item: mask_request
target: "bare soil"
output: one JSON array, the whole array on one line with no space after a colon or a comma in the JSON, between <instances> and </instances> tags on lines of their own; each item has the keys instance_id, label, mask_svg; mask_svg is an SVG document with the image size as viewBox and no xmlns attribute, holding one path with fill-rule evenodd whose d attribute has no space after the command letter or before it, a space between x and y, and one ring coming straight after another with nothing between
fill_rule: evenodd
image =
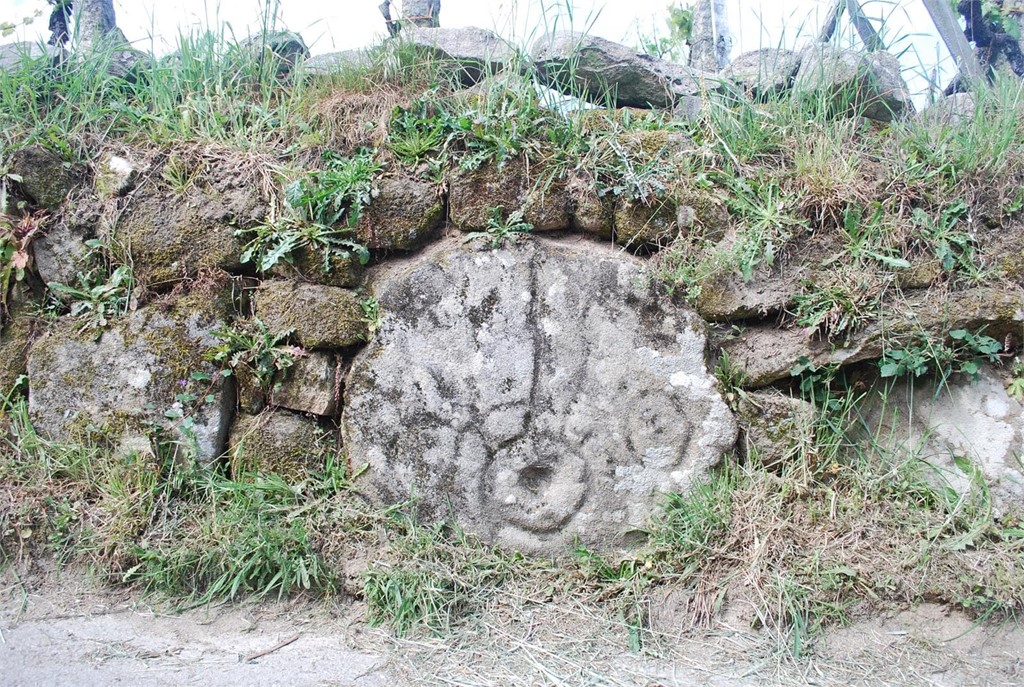
<instances>
[{"instance_id":1,"label":"bare soil","mask_svg":"<svg viewBox=\"0 0 1024 687\"><path fill-rule=\"evenodd\" d=\"M639 651L630 650L626 626L585 603L536 604L527 598L505 598L446 637L395 638L386 628L368 627L361 603L297 601L214 605L179 612L167 603L140 598L137 593L103 586L80 571L25 580L8 571L0 580L0 676L7 687L38 685L329 685L365 687L403 685L589 685L641 687L779 685L1024 685L1024 628L978 624L961 614L930 604L856 622L817 641L805 657L796 659L733 612L722 613L712 628L696 633L660 632Z\"/></svg>"}]
</instances>

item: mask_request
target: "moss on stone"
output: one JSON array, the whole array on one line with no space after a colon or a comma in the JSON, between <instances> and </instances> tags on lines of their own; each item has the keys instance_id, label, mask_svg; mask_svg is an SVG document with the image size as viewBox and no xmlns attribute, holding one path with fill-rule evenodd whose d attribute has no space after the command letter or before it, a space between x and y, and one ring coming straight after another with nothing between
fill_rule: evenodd
<instances>
[{"instance_id":1,"label":"moss on stone","mask_svg":"<svg viewBox=\"0 0 1024 687\"><path fill-rule=\"evenodd\" d=\"M439 196L435 185L408 179L387 179L380 184L380 193L364 211L356 228L356 239L374 251L404 251L415 250L436 238L444 219L444 204Z\"/></svg>"},{"instance_id":2,"label":"moss on stone","mask_svg":"<svg viewBox=\"0 0 1024 687\"><path fill-rule=\"evenodd\" d=\"M271 280L263 283L255 296L256 317L260 318L273 334L293 330L293 335L299 345L309 349L329 349L342 348L363 342L368 337L368 327L357 295L348 289L281 280Z\"/></svg>"},{"instance_id":3,"label":"moss on stone","mask_svg":"<svg viewBox=\"0 0 1024 687\"><path fill-rule=\"evenodd\" d=\"M313 419L284 411L270 411L256 416L244 414L237 417L231 431L229 455L232 476L236 479L243 479L256 473L277 475L295 484L309 477L311 473L322 468L325 456L336 449L334 438Z\"/></svg>"},{"instance_id":4,"label":"moss on stone","mask_svg":"<svg viewBox=\"0 0 1024 687\"><path fill-rule=\"evenodd\" d=\"M532 225L534 231L568 230L570 223L570 207L565 178L549 178L542 166L528 166L522 159L507 160L502 167L492 162L475 170L458 175L452 182L449 198L449 212L452 223L464 231L486 230L494 208L501 208L506 217L513 212L521 210L525 221Z\"/></svg>"}]
</instances>

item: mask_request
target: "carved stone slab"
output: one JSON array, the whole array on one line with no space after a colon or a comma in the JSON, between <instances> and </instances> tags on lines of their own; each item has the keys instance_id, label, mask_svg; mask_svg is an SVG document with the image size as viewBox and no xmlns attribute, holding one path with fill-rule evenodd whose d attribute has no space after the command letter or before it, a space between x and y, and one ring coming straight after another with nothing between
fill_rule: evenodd
<instances>
[{"instance_id":1,"label":"carved stone slab","mask_svg":"<svg viewBox=\"0 0 1024 687\"><path fill-rule=\"evenodd\" d=\"M374 281L383 320L375 338L355 359L346 387L343 429L352 465L370 465L359 486L377 503L398 503L414 497L424 519L454 517L467 530L495 543L530 553L564 554L576 539L596 550L616 549L634 543L665 492L682 492L699 482L736 440L736 424L705 365L705 327L695 314L660 294L653 278L639 262L622 253L590 244L566 244L536 239L494 251L475 250L471 246L443 244Z\"/></svg>"}]
</instances>

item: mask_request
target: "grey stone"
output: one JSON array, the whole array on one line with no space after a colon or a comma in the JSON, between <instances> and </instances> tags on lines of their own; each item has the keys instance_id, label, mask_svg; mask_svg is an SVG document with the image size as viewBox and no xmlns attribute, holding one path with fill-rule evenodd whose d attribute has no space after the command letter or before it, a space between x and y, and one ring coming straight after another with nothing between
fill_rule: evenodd
<instances>
[{"instance_id":1,"label":"grey stone","mask_svg":"<svg viewBox=\"0 0 1024 687\"><path fill-rule=\"evenodd\" d=\"M976 113L975 97L970 93L954 93L935 102L920 114L921 119L930 125L956 127L964 123L969 123L973 121Z\"/></svg>"},{"instance_id":2,"label":"grey stone","mask_svg":"<svg viewBox=\"0 0 1024 687\"><path fill-rule=\"evenodd\" d=\"M437 185L405 178L393 178L380 181L379 192L368 207L364 209L355 229L356 239L374 251L405 251L417 249L437 237L444 220L445 210Z\"/></svg>"},{"instance_id":3,"label":"grey stone","mask_svg":"<svg viewBox=\"0 0 1024 687\"><path fill-rule=\"evenodd\" d=\"M126 208L114 231L114 239L130 249L137 283L149 289L167 290L180 281L194 277L204 269L216 268L229 271L242 269L240 259L244 246L236 231L260 223L267 209L255 188L249 187L219 189L212 184L194 184L183 191L167 190L137 195Z\"/></svg>"},{"instance_id":4,"label":"grey stone","mask_svg":"<svg viewBox=\"0 0 1024 687\"><path fill-rule=\"evenodd\" d=\"M488 229L495 208L500 208L504 219L519 209L523 214L523 220L531 225L534 232L565 230L570 226L570 204L565 191L566 180L549 176L541 163L528 168L523 160L517 158L502 165L489 163L471 171L460 172L452 181L449 193L449 218L456 227L468 231Z\"/></svg>"},{"instance_id":5,"label":"grey stone","mask_svg":"<svg viewBox=\"0 0 1024 687\"><path fill-rule=\"evenodd\" d=\"M1012 509L1024 514L1024 405L1007 393L1003 380L993 369L984 367L976 380L963 375L952 378L938 389L935 381L920 379L898 382L884 394L885 402L879 396L865 417L882 447L906 458L915 458L923 461L934 470L927 475L942 487L951 487L959 494L970 494L980 477L991 494L995 511L1000 514Z\"/></svg>"},{"instance_id":6,"label":"grey stone","mask_svg":"<svg viewBox=\"0 0 1024 687\"><path fill-rule=\"evenodd\" d=\"M324 416L332 416L337 412L339 387L338 372L338 361L334 354L322 352L303 352L295 357L293 365L282 374L280 381L276 380L271 399L273 405L300 412Z\"/></svg>"},{"instance_id":7,"label":"grey stone","mask_svg":"<svg viewBox=\"0 0 1024 687\"><path fill-rule=\"evenodd\" d=\"M913 106L907 86L902 77L898 60L885 51L865 52L839 48L826 44L817 44L804 51L794 83L794 92L799 98L823 99L836 114L854 114L879 121L888 122L913 112Z\"/></svg>"},{"instance_id":8,"label":"grey stone","mask_svg":"<svg viewBox=\"0 0 1024 687\"><path fill-rule=\"evenodd\" d=\"M37 205L52 210L58 208L77 184L79 176L69 163L65 162L60 156L37 144L33 144L15 151L11 159L10 173L19 176L21 188Z\"/></svg>"},{"instance_id":9,"label":"grey stone","mask_svg":"<svg viewBox=\"0 0 1024 687\"><path fill-rule=\"evenodd\" d=\"M139 178L139 171L137 165L128 159L111 153L105 153L99 161L95 174L94 187L100 196L110 197L123 196L134 188Z\"/></svg>"},{"instance_id":10,"label":"grey stone","mask_svg":"<svg viewBox=\"0 0 1024 687\"><path fill-rule=\"evenodd\" d=\"M816 409L810 402L773 391L741 392L736 400L741 432L741 446L747 457L766 467L777 467L792 462L810 454L814 449Z\"/></svg>"},{"instance_id":11,"label":"grey stone","mask_svg":"<svg viewBox=\"0 0 1024 687\"><path fill-rule=\"evenodd\" d=\"M103 211L102 203L92 198L81 197L67 207L66 212L37 239L32 242L32 247L35 269L44 283L77 284L77 274L88 268L92 250L86 242L96 237Z\"/></svg>"},{"instance_id":12,"label":"grey stone","mask_svg":"<svg viewBox=\"0 0 1024 687\"><path fill-rule=\"evenodd\" d=\"M353 291L336 287L282 280L269 280L264 282L254 295L254 308L257 315L273 334L289 331L300 346L310 349L336 349L358 344L364 341L368 334L368 328L359 299Z\"/></svg>"},{"instance_id":13,"label":"grey stone","mask_svg":"<svg viewBox=\"0 0 1024 687\"><path fill-rule=\"evenodd\" d=\"M325 76L351 70L365 70L373 67L373 62L366 50L347 50L312 56L304 61L303 67L306 74L321 76Z\"/></svg>"},{"instance_id":14,"label":"grey stone","mask_svg":"<svg viewBox=\"0 0 1024 687\"><path fill-rule=\"evenodd\" d=\"M422 53L434 60L452 65L463 84L469 86L488 76L501 72L516 56L515 50L503 39L492 32L475 27L457 28L433 28L411 27L403 35L402 40L408 41Z\"/></svg>"},{"instance_id":15,"label":"grey stone","mask_svg":"<svg viewBox=\"0 0 1024 687\"><path fill-rule=\"evenodd\" d=\"M544 35L534 43L532 54L535 67L545 84L567 95L584 98L599 104L608 105L608 97L613 98L615 107L670 108L683 96L699 96L705 89L716 88L719 82L712 74L637 53L628 47L594 36L570 32L555 32Z\"/></svg>"},{"instance_id":16,"label":"grey stone","mask_svg":"<svg viewBox=\"0 0 1024 687\"><path fill-rule=\"evenodd\" d=\"M265 412L255 416L241 414L235 421L231 430L229 456L232 475L235 479L243 479L256 473L278 475L293 483L300 482L321 467L326 454L336 449L336 443L331 434L320 426L314 419L281 410Z\"/></svg>"},{"instance_id":17,"label":"grey stone","mask_svg":"<svg viewBox=\"0 0 1024 687\"><path fill-rule=\"evenodd\" d=\"M137 437L148 437L153 425L160 425L185 446L193 446L183 419L168 419L167 412L190 418L197 459L211 461L223 452L234 405L234 387L224 381L205 353L218 343L211 331L224 325L223 313L214 308L208 295L194 294L172 304L159 303L148 306L111 323L98 339L78 332L74 319L63 319L31 346L27 368L30 377L29 412L36 430L46 438L59 441L82 441L94 434L116 446L138 444ZM206 373L210 381L192 380L192 373ZM193 394L195 401L179 401L178 394Z\"/></svg>"},{"instance_id":18,"label":"grey stone","mask_svg":"<svg viewBox=\"0 0 1024 687\"><path fill-rule=\"evenodd\" d=\"M467 530L506 547L539 554L563 554L577 537L586 546L607 551L633 544L665 492L684 492L701 481L736 440L736 423L706 368L704 325L693 312L664 296L643 264L611 248L600 248L589 242L561 243L535 239L511 249L475 252L462 245L440 244L426 254L381 276L375 283L382 315L381 327L367 347L355 357L345 390L343 437L352 463L370 465L359 486L376 502L397 503L415 495L423 518L446 518L451 511Z\"/></svg>"},{"instance_id":19,"label":"grey stone","mask_svg":"<svg viewBox=\"0 0 1024 687\"><path fill-rule=\"evenodd\" d=\"M0 71L14 71L26 64L50 64L56 59L58 52L54 47L34 42L25 41L0 45Z\"/></svg>"},{"instance_id":20,"label":"grey stone","mask_svg":"<svg viewBox=\"0 0 1024 687\"><path fill-rule=\"evenodd\" d=\"M724 70L723 77L735 83L754 99L761 100L782 94L790 89L801 64L801 56L793 51L782 49L763 49L741 54Z\"/></svg>"},{"instance_id":21,"label":"grey stone","mask_svg":"<svg viewBox=\"0 0 1024 687\"><path fill-rule=\"evenodd\" d=\"M266 57L276 62L276 75L280 78L287 76L299 61L309 57L310 52L302 37L297 33L289 31L275 31L277 32L255 34L240 42L239 48L255 58Z\"/></svg>"}]
</instances>

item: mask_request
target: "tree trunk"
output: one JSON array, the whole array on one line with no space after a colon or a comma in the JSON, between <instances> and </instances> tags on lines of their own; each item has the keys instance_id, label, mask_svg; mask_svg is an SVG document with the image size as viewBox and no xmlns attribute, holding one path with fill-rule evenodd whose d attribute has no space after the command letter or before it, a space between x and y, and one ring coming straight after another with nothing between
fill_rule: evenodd
<instances>
[{"instance_id":1,"label":"tree trunk","mask_svg":"<svg viewBox=\"0 0 1024 687\"><path fill-rule=\"evenodd\" d=\"M75 5L77 20L77 34L80 45L84 47L88 47L110 38L126 43L123 33L117 28L113 0L76 0Z\"/></svg>"},{"instance_id":2,"label":"tree trunk","mask_svg":"<svg viewBox=\"0 0 1024 687\"><path fill-rule=\"evenodd\" d=\"M725 0L700 0L693 9L693 28L690 43L690 66L699 69L716 72L728 65L732 44L732 38L728 28L728 21Z\"/></svg>"}]
</instances>

